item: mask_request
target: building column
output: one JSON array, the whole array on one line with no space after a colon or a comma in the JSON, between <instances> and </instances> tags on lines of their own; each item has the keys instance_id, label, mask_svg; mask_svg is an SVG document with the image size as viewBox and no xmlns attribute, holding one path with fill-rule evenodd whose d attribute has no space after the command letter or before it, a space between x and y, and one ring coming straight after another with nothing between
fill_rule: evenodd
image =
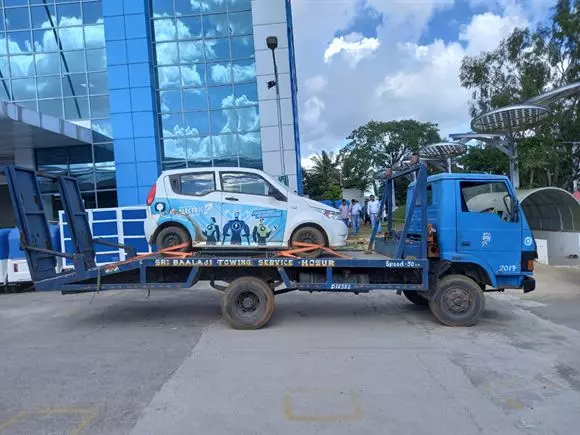
<instances>
[{"instance_id":1,"label":"building column","mask_svg":"<svg viewBox=\"0 0 580 435\"><path fill-rule=\"evenodd\" d=\"M138 205L144 203L148 192L160 173L160 165L157 138L156 108L154 91L153 60L151 45L151 29L147 0L103 0L103 8L110 100L110 107L115 159L118 202L119 206Z\"/></svg>"}]
</instances>

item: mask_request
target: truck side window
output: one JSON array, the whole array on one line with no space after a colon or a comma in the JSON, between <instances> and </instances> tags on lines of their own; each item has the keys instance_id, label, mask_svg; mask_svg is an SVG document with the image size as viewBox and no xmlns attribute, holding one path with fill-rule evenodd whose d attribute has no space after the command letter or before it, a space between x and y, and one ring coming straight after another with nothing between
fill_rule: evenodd
<instances>
[{"instance_id":1,"label":"truck side window","mask_svg":"<svg viewBox=\"0 0 580 435\"><path fill-rule=\"evenodd\" d=\"M502 219L510 215L510 210L507 209L506 202L509 207L511 203L511 197L504 182L500 181L494 182L476 182L460 181L461 200L462 212L489 213L497 213Z\"/></svg>"},{"instance_id":2,"label":"truck side window","mask_svg":"<svg viewBox=\"0 0 580 435\"><path fill-rule=\"evenodd\" d=\"M179 177L179 186L178 184L179 194L193 196L204 196L216 190L215 176L213 172L209 172L205 173L198 173L184 174ZM172 187L175 192L175 187L172 181Z\"/></svg>"}]
</instances>

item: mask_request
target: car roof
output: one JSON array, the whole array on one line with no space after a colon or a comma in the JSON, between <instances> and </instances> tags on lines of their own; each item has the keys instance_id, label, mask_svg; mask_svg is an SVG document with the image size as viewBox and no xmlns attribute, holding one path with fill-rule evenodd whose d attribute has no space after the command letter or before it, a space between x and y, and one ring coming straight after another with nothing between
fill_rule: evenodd
<instances>
[{"instance_id":1,"label":"car roof","mask_svg":"<svg viewBox=\"0 0 580 435\"><path fill-rule=\"evenodd\" d=\"M160 175L173 175L187 173L205 172L218 170L222 171L241 172L248 172L260 174L264 174L263 171L251 168L237 167L213 167L208 166L208 167L187 168L168 170L163 171Z\"/></svg>"}]
</instances>

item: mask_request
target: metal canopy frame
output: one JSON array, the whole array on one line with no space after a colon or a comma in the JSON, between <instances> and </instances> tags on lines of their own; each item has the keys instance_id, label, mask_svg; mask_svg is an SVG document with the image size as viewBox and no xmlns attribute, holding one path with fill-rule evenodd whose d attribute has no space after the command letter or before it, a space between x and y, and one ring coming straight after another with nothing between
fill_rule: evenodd
<instances>
[{"instance_id":1,"label":"metal canopy frame","mask_svg":"<svg viewBox=\"0 0 580 435\"><path fill-rule=\"evenodd\" d=\"M460 142L440 142L424 146L420 151L419 149L419 156L424 160L441 170L451 173L452 171L451 159L467 152L467 145ZM445 161L445 166L440 163Z\"/></svg>"},{"instance_id":2,"label":"metal canopy frame","mask_svg":"<svg viewBox=\"0 0 580 435\"><path fill-rule=\"evenodd\" d=\"M509 157L510 177L515 188L519 188L519 174L517 150L517 145L514 140L514 133L535 128L542 124L550 114L549 106L562 99L572 97L580 93L580 82L570 84L554 89L527 100L519 104L507 106L486 112L472 119L471 126L473 132L462 134L454 134L450 136L454 139L464 142L474 139L495 147L499 149Z\"/></svg>"}]
</instances>

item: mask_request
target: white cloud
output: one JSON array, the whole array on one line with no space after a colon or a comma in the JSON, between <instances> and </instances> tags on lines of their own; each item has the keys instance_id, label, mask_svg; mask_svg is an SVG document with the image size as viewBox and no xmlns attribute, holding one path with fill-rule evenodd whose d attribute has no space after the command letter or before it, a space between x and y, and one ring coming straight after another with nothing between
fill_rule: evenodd
<instances>
[{"instance_id":1,"label":"white cloud","mask_svg":"<svg viewBox=\"0 0 580 435\"><path fill-rule=\"evenodd\" d=\"M459 40L464 41L468 43L467 54L472 55L476 55L483 51L488 51L493 50L501 39L510 34L513 29L518 27L522 28L528 25L528 20L519 15L501 16L488 12L474 16L471 22L467 25L462 27L459 36Z\"/></svg>"},{"instance_id":2,"label":"white cloud","mask_svg":"<svg viewBox=\"0 0 580 435\"><path fill-rule=\"evenodd\" d=\"M307 100L304 104L304 110L302 116L303 121L307 123L313 124L319 121L322 113L326 109L324 102L319 99L319 98L315 96Z\"/></svg>"},{"instance_id":3,"label":"white cloud","mask_svg":"<svg viewBox=\"0 0 580 435\"><path fill-rule=\"evenodd\" d=\"M335 37L328 46L324 53L323 58L326 63L330 63L333 57L342 53L343 56L347 61L350 67L353 68L362 60L369 56L379 48L380 44L379 40L376 38L368 38L358 33L351 33L345 36Z\"/></svg>"},{"instance_id":4,"label":"white cloud","mask_svg":"<svg viewBox=\"0 0 580 435\"><path fill-rule=\"evenodd\" d=\"M314 93L319 92L325 89L328 83L326 78L322 75L317 75L315 76L310 78L305 81L305 84L308 91Z\"/></svg>"},{"instance_id":5,"label":"white cloud","mask_svg":"<svg viewBox=\"0 0 580 435\"><path fill-rule=\"evenodd\" d=\"M306 156L323 150L337 150L352 130L370 120L414 119L438 123L443 135L465 129L469 124L468 103L471 97L470 92L461 87L458 76L462 58L496 47L500 39L508 35L514 27L526 25L531 20L527 10L514 0L496 0L503 3L491 10L468 18L468 23L462 27L455 26L446 30L456 32L455 41L433 39L419 43L434 13L453 6L453 0L426 0L419 2L396 2L381 0L365 1L385 16L385 22L377 27L376 33L361 35L352 34L347 38L335 38L336 31L348 28L356 13L356 0L329 4L325 2L297 2L293 6L300 102L302 155ZM365 38L374 40L370 54L361 48L361 43ZM347 61L334 62L335 58Z\"/></svg>"}]
</instances>

